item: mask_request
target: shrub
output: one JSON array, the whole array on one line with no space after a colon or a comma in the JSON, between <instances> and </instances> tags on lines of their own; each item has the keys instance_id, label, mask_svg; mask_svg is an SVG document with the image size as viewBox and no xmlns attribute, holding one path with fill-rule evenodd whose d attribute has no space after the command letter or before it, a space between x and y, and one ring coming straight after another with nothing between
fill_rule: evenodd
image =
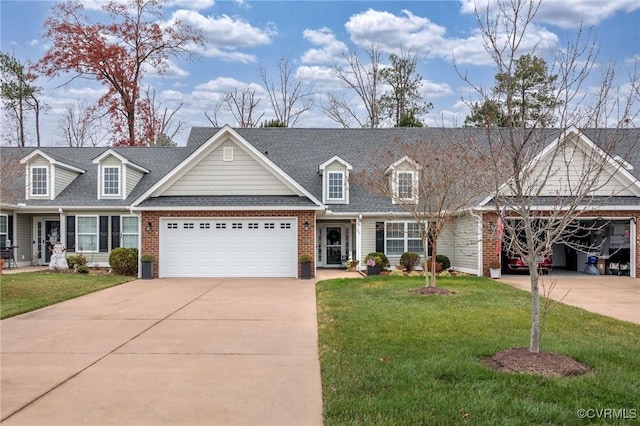
<instances>
[{"instance_id":1,"label":"shrub","mask_svg":"<svg viewBox=\"0 0 640 426\"><path fill-rule=\"evenodd\" d=\"M311 263L313 259L311 255L306 253L300 255L299 260L300 263Z\"/></svg>"},{"instance_id":2,"label":"shrub","mask_svg":"<svg viewBox=\"0 0 640 426\"><path fill-rule=\"evenodd\" d=\"M141 261L144 262L155 262L155 256L149 254L145 254L141 256Z\"/></svg>"},{"instance_id":3,"label":"shrub","mask_svg":"<svg viewBox=\"0 0 640 426\"><path fill-rule=\"evenodd\" d=\"M365 263L369 264L368 263L370 259L374 261L376 266L379 266L383 268L389 266L389 261L387 257L384 253L380 252L373 252L368 254L365 258Z\"/></svg>"},{"instance_id":4,"label":"shrub","mask_svg":"<svg viewBox=\"0 0 640 426\"><path fill-rule=\"evenodd\" d=\"M66 256L67 263L70 269L75 269L77 270L79 266L86 266L87 264L87 260L85 256L81 254L76 254L74 255L70 255Z\"/></svg>"},{"instance_id":5,"label":"shrub","mask_svg":"<svg viewBox=\"0 0 640 426\"><path fill-rule=\"evenodd\" d=\"M109 256L109 263L114 273L118 275L129 275L127 276L137 275L138 269L138 250L134 248L126 248L120 247L112 250Z\"/></svg>"},{"instance_id":6,"label":"shrub","mask_svg":"<svg viewBox=\"0 0 640 426\"><path fill-rule=\"evenodd\" d=\"M450 268L452 266L448 257L444 255L439 254L437 255L436 256L436 262L438 262L442 263L442 266L443 270L446 270Z\"/></svg>"},{"instance_id":7,"label":"shrub","mask_svg":"<svg viewBox=\"0 0 640 426\"><path fill-rule=\"evenodd\" d=\"M75 269L78 273L82 273L85 274L89 273L89 267L85 264L78 264Z\"/></svg>"},{"instance_id":8,"label":"shrub","mask_svg":"<svg viewBox=\"0 0 640 426\"><path fill-rule=\"evenodd\" d=\"M415 269L415 267L419 264L420 256L417 252L404 252L401 256L400 260L400 264L405 270L409 272Z\"/></svg>"}]
</instances>

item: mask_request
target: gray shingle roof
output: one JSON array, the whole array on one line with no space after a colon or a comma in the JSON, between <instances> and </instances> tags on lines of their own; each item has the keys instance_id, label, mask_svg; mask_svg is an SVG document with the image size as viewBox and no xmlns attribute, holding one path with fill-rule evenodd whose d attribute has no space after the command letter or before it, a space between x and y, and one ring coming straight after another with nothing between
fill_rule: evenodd
<instances>
[{"instance_id":1,"label":"gray shingle roof","mask_svg":"<svg viewBox=\"0 0 640 426\"><path fill-rule=\"evenodd\" d=\"M322 199L322 178L318 171L318 166L336 155L353 165L355 172L371 167L372 153L393 151L405 143L434 140L471 139L479 143L486 143L486 133L484 129L468 128L410 128L364 129L239 128L234 130L318 199ZM143 194L216 133L220 128L204 127L193 127L185 147L164 148L114 147L89 148L43 147L39 149L58 160L86 170L85 174L73 181L55 200L29 201L30 206L87 206L126 207ZM136 164L149 170L126 200L97 200L97 166L91 162L107 149L111 149ZM621 131L593 129L588 129L583 132L597 143L612 139L619 139L618 152L635 168L629 172L640 180L640 131L635 129ZM350 183L350 205L330 205L330 209L335 212L394 212L402 210L386 198L374 195L354 181ZM145 206L196 206L200 205L243 206L253 203L258 207L267 200L249 197L161 197L143 202ZM37 148L5 148L0 148L3 160L15 156L21 158ZM291 202L293 207L311 202L292 198L275 198L268 202ZM555 129L540 130L545 141L552 141L560 131ZM24 189L24 176L14 181ZM2 175L3 185L12 177Z\"/></svg>"}]
</instances>

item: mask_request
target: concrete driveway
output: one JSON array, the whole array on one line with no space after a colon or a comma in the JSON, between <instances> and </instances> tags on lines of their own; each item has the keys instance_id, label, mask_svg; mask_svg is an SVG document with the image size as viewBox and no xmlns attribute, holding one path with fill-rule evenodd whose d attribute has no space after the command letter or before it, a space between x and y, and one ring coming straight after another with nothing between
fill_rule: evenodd
<instances>
[{"instance_id":1,"label":"concrete driveway","mask_svg":"<svg viewBox=\"0 0 640 426\"><path fill-rule=\"evenodd\" d=\"M618 276L610 276L590 275L582 273L559 271L543 276L544 283L549 289L549 285L554 285L551 295L552 299L561 301L566 304L582 308L589 311L625 321L640 324L640 279ZM500 280L515 287L525 290L530 291L530 275L503 274ZM542 286L539 291L542 295Z\"/></svg>"},{"instance_id":2,"label":"concrete driveway","mask_svg":"<svg viewBox=\"0 0 640 426\"><path fill-rule=\"evenodd\" d=\"M4 425L322 425L322 406L314 281L290 279L163 279L159 280L138 280L23 315L1 321L1 414Z\"/></svg>"}]
</instances>

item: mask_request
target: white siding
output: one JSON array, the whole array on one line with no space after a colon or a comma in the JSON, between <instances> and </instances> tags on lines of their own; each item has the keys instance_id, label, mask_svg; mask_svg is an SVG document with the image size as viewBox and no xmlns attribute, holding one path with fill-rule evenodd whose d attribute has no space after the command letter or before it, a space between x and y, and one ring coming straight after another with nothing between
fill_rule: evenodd
<instances>
[{"instance_id":1,"label":"white siding","mask_svg":"<svg viewBox=\"0 0 640 426\"><path fill-rule=\"evenodd\" d=\"M126 192L125 197L129 195L133 190L143 176L143 173L128 166L126 174Z\"/></svg>"},{"instance_id":2,"label":"white siding","mask_svg":"<svg viewBox=\"0 0 640 426\"><path fill-rule=\"evenodd\" d=\"M54 197L56 197L77 177L78 173L65 169L61 167L56 167L55 174L55 182Z\"/></svg>"},{"instance_id":3,"label":"white siding","mask_svg":"<svg viewBox=\"0 0 640 426\"><path fill-rule=\"evenodd\" d=\"M295 195L295 193L269 171L262 166L240 147L229 139L219 146L166 190L162 195L168 196L185 195L189 196L206 195ZM223 147L233 147L233 161L223 161Z\"/></svg>"},{"instance_id":4,"label":"white siding","mask_svg":"<svg viewBox=\"0 0 640 426\"><path fill-rule=\"evenodd\" d=\"M460 270L477 272L478 268L478 260L480 255L478 247L479 238L478 231L478 225L477 218L467 215L459 218L455 223L455 232L454 253L450 259L453 267Z\"/></svg>"},{"instance_id":5,"label":"white siding","mask_svg":"<svg viewBox=\"0 0 640 426\"><path fill-rule=\"evenodd\" d=\"M360 258L359 259L361 265L366 266L365 262L365 258L368 253L375 252L376 244L376 230L375 228L376 222L384 221L384 219L378 218L379 219L368 218L364 218L362 222L362 234L361 238L362 246L362 253L359 254Z\"/></svg>"},{"instance_id":6,"label":"white siding","mask_svg":"<svg viewBox=\"0 0 640 426\"><path fill-rule=\"evenodd\" d=\"M32 225L33 215L18 214L16 218L16 232L14 235L15 240L13 244L18 246L15 260L21 264L30 264L34 261L32 252L33 250L33 242L34 238L33 233L33 223Z\"/></svg>"},{"instance_id":7,"label":"white siding","mask_svg":"<svg viewBox=\"0 0 640 426\"><path fill-rule=\"evenodd\" d=\"M450 223L446 225L437 241L437 254L441 254L447 256L450 260L453 266L455 254L455 230L454 232L455 225L454 223Z\"/></svg>"},{"instance_id":8,"label":"white siding","mask_svg":"<svg viewBox=\"0 0 640 426\"><path fill-rule=\"evenodd\" d=\"M538 188L543 185L540 196L558 196L582 194L587 189L596 189L590 193L595 196L637 196L630 189L630 183L623 182L617 174L619 170L613 167L608 167L603 171L599 165L603 160L599 153L585 153L583 144L576 145L570 144L569 146L551 152L544 158L532 170L526 177L524 181L527 186L526 193L535 194ZM581 181L586 182L586 187L584 182L581 187Z\"/></svg>"}]
</instances>

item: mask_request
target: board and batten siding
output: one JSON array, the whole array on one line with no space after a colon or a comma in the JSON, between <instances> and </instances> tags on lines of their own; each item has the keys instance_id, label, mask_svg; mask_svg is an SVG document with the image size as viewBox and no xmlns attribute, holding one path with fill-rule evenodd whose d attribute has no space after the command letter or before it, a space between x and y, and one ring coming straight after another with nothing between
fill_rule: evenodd
<instances>
[{"instance_id":1,"label":"board and batten siding","mask_svg":"<svg viewBox=\"0 0 640 426\"><path fill-rule=\"evenodd\" d=\"M61 167L55 167L54 197L57 197L79 174Z\"/></svg>"},{"instance_id":2,"label":"board and batten siding","mask_svg":"<svg viewBox=\"0 0 640 426\"><path fill-rule=\"evenodd\" d=\"M245 195L297 195L291 189L231 140L227 140L221 144L181 177L172 185L164 191L162 195L167 196ZM225 147L233 149L233 161L223 161L223 151Z\"/></svg>"},{"instance_id":3,"label":"board and batten siding","mask_svg":"<svg viewBox=\"0 0 640 426\"><path fill-rule=\"evenodd\" d=\"M465 215L458 218L453 225L455 234L454 247L453 254L450 258L452 265L458 271L476 274L478 273L478 263L480 254L479 249L478 219L470 215Z\"/></svg>"}]
</instances>

